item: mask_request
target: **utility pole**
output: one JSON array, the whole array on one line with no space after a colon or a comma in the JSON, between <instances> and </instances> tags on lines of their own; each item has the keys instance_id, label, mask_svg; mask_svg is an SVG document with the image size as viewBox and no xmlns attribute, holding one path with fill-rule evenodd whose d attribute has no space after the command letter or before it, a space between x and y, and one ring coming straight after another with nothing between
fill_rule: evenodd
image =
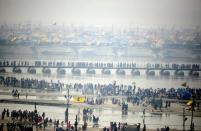
<instances>
[{"instance_id":1,"label":"utility pole","mask_svg":"<svg viewBox=\"0 0 201 131\"><path fill-rule=\"evenodd\" d=\"M147 131L146 130L145 117L145 109L143 109L143 122L144 128L143 126L143 131Z\"/></svg>"},{"instance_id":2,"label":"utility pole","mask_svg":"<svg viewBox=\"0 0 201 131\"><path fill-rule=\"evenodd\" d=\"M27 90L29 89L26 89L26 95L25 93L26 97L26 104L27 104L28 92Z\"/></svg>"},{"instance_id":3,"label":"utility pole","mask_svg":"<svg viewBox=\"0 0 201 131\"><path fill-rule=\"evenodd\" d=\"M132 91L134 97L135 94L136 86L135 82L133 82L133 83L133 93Z\"/></svg>"},{"instance_id":4,"label":"utility pole","mask_svg":"<svg viewBox=\"0 0 201 131\"><path fill-rule=\"evenodd\" d=\"M194 131L194 125L193 121L194 109L195 102L194 97L194 89L192 92L192 105L191 112L192 110L191 116L191 120L190 131Z\"/></svg>"},{"instance_id":5,"label":"utility pole","mask_svg":"<svg viewBox=\"0 0 201 131\"><path fill-rule=\"evenodd\" d=\"M76 114L75 124L74 122L75 130L76 131L77 131L77 127L78 123L77 119L77 115Z\"/></svg>"},{"instance_id":6,"label":"utility pole","mask_svg":"<svg viewBox=\"0 0 201 131\"><path fill-rule=\"evenodd\" d=\"M185 115L185 108L183 108L183 131L185 131L185 123L187 119Z\"/></svg>"},{"instance_id":7,"label":"utility pole","mask_svg":"<svg viewBox=\"0 0 201 131\"><path fill-rule=\"evenodd\" d=\"M68 86L66 86L66 90L67 96L66 95L67 99L67 105L65 115L66 120L65 118L65 120L67 123L68 125L68 116L69 112L68 114L69 102L69 90ZM68 129L68 126L67 127Z\"/></svg>"}]
</instances>

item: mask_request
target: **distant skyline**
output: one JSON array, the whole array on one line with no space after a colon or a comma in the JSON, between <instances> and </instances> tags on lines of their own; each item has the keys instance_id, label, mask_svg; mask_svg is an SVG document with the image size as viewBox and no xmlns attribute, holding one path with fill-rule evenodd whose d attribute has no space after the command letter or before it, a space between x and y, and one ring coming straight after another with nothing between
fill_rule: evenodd
<instances>
[{"instance_id":1,"label":"distant skyline","mask_svg":"<svg viewBox=\"0 0 201 131\"><path fill-rule=\"evenodd\" d=\"M106 26L104 25L123 26L135 25L142 26L201 26L201 0L0 0L0 24L15 24L24 23L28 21L32 23L36 24L40 23L49 25L55 22L60 25L68 25L70 24L85 25Z\"/></svg>"}]
</instances>

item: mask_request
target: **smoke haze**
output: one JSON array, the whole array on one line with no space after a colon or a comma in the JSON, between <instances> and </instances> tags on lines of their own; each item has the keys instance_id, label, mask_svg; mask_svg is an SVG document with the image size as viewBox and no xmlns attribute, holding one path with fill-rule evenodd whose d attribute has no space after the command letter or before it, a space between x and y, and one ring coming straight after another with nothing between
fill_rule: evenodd
<instances>
[{"instance_id":1,"label":"smoke haze","mask_svg":"<svg viewBox=\"0 0 201 131\"><path fill-rule=\"evenodd\" d=\"M21 23L27 21L34 23L38 23L49 24L56 22L59 24L73 24L112 25L116 25L120 26L125 25L135 25L144 26L148 25L159 26L194 26L201 25L201 0L0 0L0 23L12 23L10 24Z\"/></svg>"}]
</instances>

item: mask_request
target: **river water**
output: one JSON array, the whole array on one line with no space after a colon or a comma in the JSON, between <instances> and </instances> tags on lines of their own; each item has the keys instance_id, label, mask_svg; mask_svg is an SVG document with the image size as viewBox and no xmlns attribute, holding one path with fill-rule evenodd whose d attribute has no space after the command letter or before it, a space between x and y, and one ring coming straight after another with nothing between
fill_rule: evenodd
<instances>
[{"instance_id":1,"label":"river water","mask_svg":"<svg viewBox=\"0 0 201 131\"><path fill-rule=\"evenodd\" d=\"M67 84L68 83L97 83L104 84L113 83L115 80L117 84L128 84L132 85L134 81L137 87L146 88L151 88L149 87L156 88L176 88L181 87L181 83L187 82L187 85L192 88L201 88L201 77L191 77L187 75L186 75L183 77L177 77L173 75L171 75L168 77L163 77L158 74L160 73L156 71L156 75L151 77L145 76L145 72L141 71L141 76L132 76L132 75L128 73L124 76L120 76L115 74L115 70L111 70L112 74L110 75L102 75L102 74L98 72L94 75L90 75L85 73L81 73L81 75L77 76L71 74L70 70L67 70L66 75L58 75L55 73L50 74L52 75L43 75L42 73L38 73L34 75L25 73L19 74L9 73L3 74L1 75L15 77L19 79L22 78L31 78L41 80L45 80L50 82L51 80L54 82L58 82L58 80L63 83ZM173 71L170 71L171 74L173 74ZM185 73L187 74L187 72L183 72ZM83 72L85 71L80 70Z\"/></svg>"}]
</instances>

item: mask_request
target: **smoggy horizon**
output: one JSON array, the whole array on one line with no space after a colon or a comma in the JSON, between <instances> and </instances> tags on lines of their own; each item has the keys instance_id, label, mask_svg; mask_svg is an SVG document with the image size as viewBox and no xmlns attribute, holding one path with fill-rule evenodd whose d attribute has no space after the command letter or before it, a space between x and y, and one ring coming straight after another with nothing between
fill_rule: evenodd
<instances>
[{"instance_id":1,"label":"smoggy horizon","mask_svg":"<svg viewBox=\"0 0 201 131\"><path fill-rule=\"evenodd\" d=\"M50 25L56 23L59 25L69 25L71 24L78 25L111 26L175 26L179 26L183 27L192 26L201 26L201 0L149 0L151 1L143 0L0 0L0 24L15 24L24 23L28 21L34 24L41 23L45 25Z\"/></svg>"}]
</instances>

